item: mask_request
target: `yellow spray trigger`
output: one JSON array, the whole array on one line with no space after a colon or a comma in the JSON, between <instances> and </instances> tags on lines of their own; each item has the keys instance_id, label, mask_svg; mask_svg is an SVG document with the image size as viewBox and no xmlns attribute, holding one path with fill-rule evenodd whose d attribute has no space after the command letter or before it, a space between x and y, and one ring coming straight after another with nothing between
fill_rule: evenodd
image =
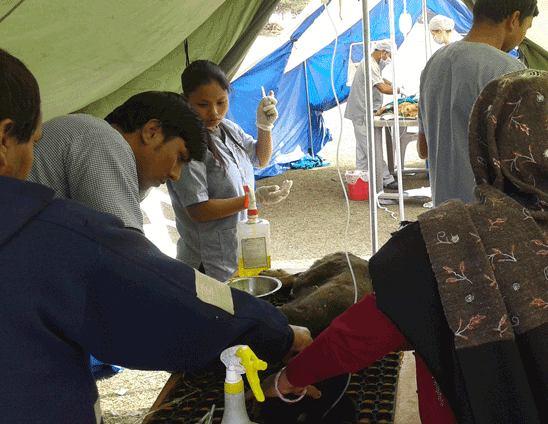
<instances>
[{"instance_id":1,"label":"yellow spray trigger","mask_svg":"<svg viewBox=\"0 0 548 424\"><path fill-rule=\"evenodd\" d=\"M267 363L259 359L251 349L247 345L237 349L236 356L240 358L244 367L245 367L247 379L256 398L259 402L263 402L265 398L261 388L258 376L258 370L265 370L267 367Z\"/></svg>"}]
</instances>

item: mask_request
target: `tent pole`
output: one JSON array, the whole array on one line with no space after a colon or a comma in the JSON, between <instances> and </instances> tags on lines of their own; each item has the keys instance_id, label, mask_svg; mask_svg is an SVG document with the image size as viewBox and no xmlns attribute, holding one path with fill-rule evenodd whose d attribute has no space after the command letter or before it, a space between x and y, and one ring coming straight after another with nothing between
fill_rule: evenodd
<instances>
[{"instance_id":1,"label":"tent pole","mask_svg":"<svg viewBox=\"0 0 548 424\"><path fill-rule=\"evenodd\" d=\"M400 133L399 116L399 107L398 100L396 67L397 61L397 46L395 38L395 19L394 0L389 0L389 14L390 36L392 47L392 72L393 94L394 115L393 126L393 140L395 141L396 149L396 160L398 180L398 194L400 218L400 222L405 221L404 212L403 189L403 176L402 169Z\"/></svg>"},{"instance_id":2,"label":"tent pole","mask_svg":"<svg viewBox=\"0 0 548 424\"><path fill-rule=\"evenodd\" d=\"M303 63L304 63L305 80L306 92L307 105L308 115L309 126L310 142L310 149L311 157L313 158L315 157L313 145L313 137L311 121L310 103L309 100L308 80L307 73L307 60L305 59Z\"/></svg>"},{"instance_id":3,"label":"tent pole","mask_svg":"<svg viewBox=\"0 0 548 424\"><path fill-rule=\"evenodd\" d=\"M366 100L365 105L365 120L368 137L369 184L369 195L371 235L371 244L372 256L378 251L378 235L377 212L377 198L378 196L376 186L377 182L374 132L372 90L372 79L369 59L370 57L370 28L368 6L367 0L362 0L363 12L362 22L363 36L364 63L365 79L365 90L364 95Z\"/></svg>"},{"instance_id":4,"label":"tent pole","mask_svg":"<svg viewBox=\"0 0 548 424\"><path fill-rule=\"evenodd\" d=\"M422 5L423 22L425 35L425 46L426 62L428 62L430 56L431 48L429 33L428 20L427 18L428 14L427 4L427 0L423 0Z\"/></svg>"}]
</instances>

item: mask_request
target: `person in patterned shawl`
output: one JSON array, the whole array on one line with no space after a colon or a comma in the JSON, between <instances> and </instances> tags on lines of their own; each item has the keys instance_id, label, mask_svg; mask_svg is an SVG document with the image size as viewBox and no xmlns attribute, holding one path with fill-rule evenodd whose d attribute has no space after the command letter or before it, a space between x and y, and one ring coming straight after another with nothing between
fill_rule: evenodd
<instances>
[{"instance_id":1,"label":"person in patterned shawl","mask_svg":"<svg viewBox=\"0 0 548 424\"><path fill-rule=\"evenodd\" d=\"M407 223L369 260L369 269L376 295L368 295L340 316L275 378L271 376L263 382L266 396L302 394L302 387L342 373L359 371L393 350L415 350L420 417L423 424L463 423L487 424L548 423L548 234L548 72L525 70L499 77L487 85L478 99L472 112L469 130L470 157L477 185L475 192L477 202L465 205L459 200L450 200L419 216L417 222ZM321 396L313 386L308 386L308 396Z\"/></svg>"}]
</instances>

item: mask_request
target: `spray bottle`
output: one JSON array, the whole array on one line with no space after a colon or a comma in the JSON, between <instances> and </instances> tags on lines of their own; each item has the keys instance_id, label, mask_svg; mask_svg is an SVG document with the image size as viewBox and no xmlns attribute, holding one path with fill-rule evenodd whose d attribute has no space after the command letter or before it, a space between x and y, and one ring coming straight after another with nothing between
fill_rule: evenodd
<instances>
[{"instance_id":1,"label":"spray bottle","mask_svg":"<svg viewBox=\"0 0 548 424\"><path fill-rule=\"evenodd\" d=\"M246 411L243 379L241 375L246 373L250 385L257 400L261 402L265 399L264 395L261 389L257 371L266 369L267 363L259 359L249 347L245 345L237 345L224 350L221 354L220 358L226 367L224 411L221 424L255 424L250 421Z\"/></svg>"},{"instance_id":2,"label":"spray bottle","mask_svg":"<svg viewBox=\"0 0 548 424\"><path fill-rule=\"evenodd\" d=\"M244 190L248 199L247 220L237 222L238 253L239 263L239 277L257 275L262 271L271 267L271 259L269 251L270 239L270 225L268 221L264 219L259 219L254 191L246 184Z\"/></svg>"}]
</instances>

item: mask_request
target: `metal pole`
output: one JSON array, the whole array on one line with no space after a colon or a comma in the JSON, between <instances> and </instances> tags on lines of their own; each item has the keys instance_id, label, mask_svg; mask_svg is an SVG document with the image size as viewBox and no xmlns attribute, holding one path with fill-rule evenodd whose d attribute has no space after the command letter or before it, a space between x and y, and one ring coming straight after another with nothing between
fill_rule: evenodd
<instances>
[{"instance_id":1,"label":"metal pole","mask_svg":"<svg viewBox=\"0 0 548 424\"><path fill-rule=\"evenodd\" d=\"M396 149L396 160L398 180L398 192L399 202L400 222L405 220L404 213L403 188L402 174L400 133L398 100L396 66L397 46L395 38L395 31L394 0L389 0L389 12L390 36L392 47L392 73L393 95L394 112L393 131L393 141L395 141Z\"/></svg>"},{"instance_id":2,"label":"metal pole","mask_svg":"<svg viewBox=\"0 0 548 424\"><path fill-rule=\"evenodd\" d=\"M315 157L313 145L313 138L311 121L311 117L309 99L308 81L307 74L307 61L305 58L304 63L305 80L306 90L307 109L308 111L309 130L310 138L310 152L313 159Z\"/></svg>"},{"instance_id":3,"label":"metal pole","mask_svg":"<svg viewBox=\"0 0 548 424\"><path fill-rule=\"evenodd\" d=\"M426 61L427 63L431 54L431 46L429 29L428 24L428 18L427 20L428 13L427 4L427 0L423 0L422 4L423 12L423 21L425 36L425 47Z\"/></svg>"},{"instance_id":4,"label":"metal pole","mask_svg":"<svg viewBox=\"0 0 548 424\"><path fill-rule=\"evenodd\" d=\"M376 165L373 115L372 84L371 70L369 65L370 55L370 29L368 5L367 0L362 0L363 12L362 22L363 36L364 63L365 81L365 89L364 94L366 102L365 119L368 137L369 182L370 215L371 235L371 244L372 256L378 251L378 242L377 203L377 197L376 186L377 182L376 175Z\"/></svg>"}]
</instances>

